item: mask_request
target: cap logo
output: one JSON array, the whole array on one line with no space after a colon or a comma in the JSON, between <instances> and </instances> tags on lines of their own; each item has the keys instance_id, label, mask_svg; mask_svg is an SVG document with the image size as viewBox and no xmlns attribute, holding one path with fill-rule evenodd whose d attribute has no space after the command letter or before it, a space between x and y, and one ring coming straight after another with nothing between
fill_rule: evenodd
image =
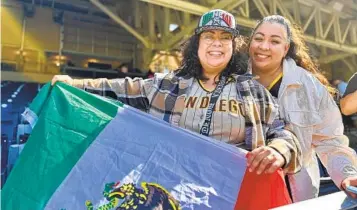
<instances>
[{"instance_id":1,"label":"cap logo","mask_svg":"<svg viewBox=\"0 0 357 210\"><path fill-rule=\"evenodd\" d=\"M204 15L202 18L201 26L211 25L214 26L214 25L221 26L232 27L232 16L223 11L212 11L214 12L210 12Z\"/></svg>"},{"instance_id":2,"label":"cap logo","mask_svg":"<svg viewBox=\"0 0 357 210\"><path fill-rule=\"evenodd\" d=\"M235 17L231 14L230 13L223 10L217 9L209 11L208 12L202 15L199 21L199 23L196 29L195 30L195 34L199 34L203 32L203 31L212 30L222 30L232 34L234 36L238 36L239 32L236 26Z\"/></svg>"}]
</instances>

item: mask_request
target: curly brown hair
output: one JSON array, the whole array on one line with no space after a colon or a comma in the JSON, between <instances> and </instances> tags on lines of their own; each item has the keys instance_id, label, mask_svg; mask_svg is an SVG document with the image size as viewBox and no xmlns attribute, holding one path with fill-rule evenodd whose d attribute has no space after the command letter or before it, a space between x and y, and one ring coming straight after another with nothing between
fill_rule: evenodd
<instances>
[{"instance_id":1,"label":"curly brown hair","mask_svg":"<svg viewBox=\"0 0 357 210\"><path fill-rule=\"evenodd\" d=\"M178 74L187 75L204 81L208 79L204 77L201 63L198 56L199 41L200 35L196 33L186 40L181 46L181 51L183 58L180 66L177 72ZM242 37L238 36L232 40L233 44L233 53L231 58L228 64L224 70L221 75L229 76L233 74L239 74L239 75L247 73L247 64L248 58L246 53L240 51L245 43Z\"/></svg>"},{"instance_id":2,"label":"curly brown hair","mask_svg":"<svg viewBox=\"0 0 357 210\"><path fill-rule=\"evenodd\" d=\"M252 38L255 32L260 25L266 22L273 23L277 23L282 25L285 27L287 34L287 40L290 45L289 49L286 56L292 58L296 63L296 64L312 74L328 89L330 93L334 93L334 89L330 87L329 81L327 79L320 71L319 67L315 59L309 54L309 50L303 37L303 31L300 26L296 24L292 24L289 20L282 16L278 15L271 15L273 16L268 16L259 21L255 28L253 30L248 43L248 50L250 45Z\"/></svg>"}]
</instances>

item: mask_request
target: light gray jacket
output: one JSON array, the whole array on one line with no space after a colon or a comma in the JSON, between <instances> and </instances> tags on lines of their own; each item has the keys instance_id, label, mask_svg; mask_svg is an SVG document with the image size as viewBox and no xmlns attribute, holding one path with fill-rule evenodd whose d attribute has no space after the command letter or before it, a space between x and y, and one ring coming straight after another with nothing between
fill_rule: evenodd
<instances>
[{"instance_id":1,"label":"light gray jacket","mask_svg":"<svg viewBox=\"0 0 357 210\"><path fill-rule=\"evenodd\" d=\"M298 138L301 145L303 156L303 165L301 171L293 175L289 175L289 179L294 202L314 198L318 196L320 181L319 169L316 154L316 152L336 185L340 187L343 180L350 176L357 175L357 159L355 151L348 147L349 141L347 137L343 135L344 129L341 114L336 104L324 86L311 74L302 68L296 65L295 61L291 59L285 59L283 63L283 77L278 96L278 103L280 107L280 113L290 124L292 130Z\"/></svg>"}]
</instances>

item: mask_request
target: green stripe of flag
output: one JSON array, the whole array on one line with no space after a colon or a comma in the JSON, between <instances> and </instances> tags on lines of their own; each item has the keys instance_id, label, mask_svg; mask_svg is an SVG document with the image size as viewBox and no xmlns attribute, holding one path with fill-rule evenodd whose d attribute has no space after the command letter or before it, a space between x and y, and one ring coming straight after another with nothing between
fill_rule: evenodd
<instances>
[{"instance_id":1,"label":"green stripe of flag","mask_svg":"<svg viewBox=\"0 0 357 210\"><path fill-rule=\"evenodd\" d=\"M44 86L29 108L35 113L39 114L38 120L26 145L23 151L11 173L1 193L3 210L39 209L43 209L46 204L52 195L88 147L108 123L112 120L121 104L117 104L108 100L99 99L98 97L62 83L57 83L52 87L48 84Z\"/></svg>"}]
</instances>

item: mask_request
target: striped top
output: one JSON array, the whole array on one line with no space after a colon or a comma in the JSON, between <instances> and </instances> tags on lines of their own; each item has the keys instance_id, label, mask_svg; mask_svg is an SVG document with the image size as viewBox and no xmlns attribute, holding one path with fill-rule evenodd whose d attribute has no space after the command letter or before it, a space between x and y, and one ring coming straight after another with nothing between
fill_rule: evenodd
<instances>
[{"instance_id":1,"label":"striped top","mask_svg":"<svg viewBox=\"0 0 357 210\"><path fill-rule=\"evenodd\" d=\"M229 82L224 88L217 101L212 118L209 135L215 139L224 141L231 144L238 144L244 142L245 132L245 120L242 114L242 104L237 99L237 91L234 82ZM212 93L212 92L203 87L197 79L192 83L192 87L185 100L185 108L180 119L179 126L192 131L199 133L202 125L204 123L207 110Z\"/></svg>"}]
</instances>

